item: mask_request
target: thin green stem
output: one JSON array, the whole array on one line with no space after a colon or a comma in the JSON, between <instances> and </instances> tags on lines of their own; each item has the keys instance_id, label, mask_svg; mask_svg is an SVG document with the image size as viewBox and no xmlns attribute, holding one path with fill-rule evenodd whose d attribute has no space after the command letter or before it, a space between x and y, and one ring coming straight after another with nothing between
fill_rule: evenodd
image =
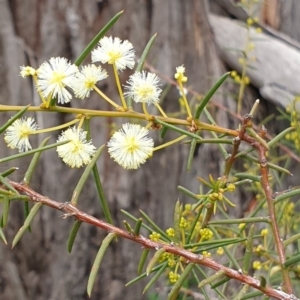
<instances>
[{"instance_id":1,"label":"thin green stem","mask_svg":"<svg viewBox=\"0 0 300 300\"><path fill-rule=\"evenodd\" d=\"M117 104L103 93L102 91L95 86L93 87L96 92L104 99L113 106L117 109L119 108L119 105Z\"/></svg>"},{"instance_id":2,"label":"thin green stem","mask_svg":"<svg viewBox=\"0 0 300 300\"><path fill-rule=\"evenodd\" d=\"M149 114L147 110L146 103L142 103L142 105L143 111L146 116L149 116Z\"/></svg>"},{"instance_id":3,"label":"thin green stem","mask_svg":"<svg viewBox=\"0 0 300 300\"><path fill-rule=\"evenodd\" d=\"M114 117L136 119L149 121L149 114L148 116L144 114L133 111L105 111L93 110L78 108L73 108L58 106L53 107L46 109L42 107L35 106L31 107L31 105L26 111L43 112L54 112L79 114L83 114L87 116L94 117ZM211 131L232 136L238 136L238 131L229 129L213 124L209 124L194 120L195 124L199 130L204 130ZM151 118L159 123L164 123L161 125L167 125L169 124L187 126L191 126L191 123L189 121L175 118L167 117L155 116L151 116ZM0 104L0 111L18 111L25 107L23 106L9 106ZM200 137L195 135L196 139Z\"/></svg>"},{"instance_id":4,"label":"thin green stem","mask_svg":"<svg viewBox=\"0 0 300 300\"><path fill-rule=\"evenodd\" d=\"M162 116L167 118L167 116L159 104L158 103L156 104L155 105L159 111L162 115Z\"/></svg>"},{"instance_id":5,"label":"thin green stem","mask_svg":"<svg viewBox=\"0 0 300 300\"><path fill-rule=\"evenodd\" d=\"M126 109L127 109L127 104L124 97L122 89L120 82L120 81L116 65L115 64L114 62L113 66L114 74L116 82L116 83L118 90L121 100L123 108Z\"/></svg>"},{"instance_id":6,"label":"thin green stem","mask_svg":"<svg viewBox=\"0 0 300 300\"><path fill-rule=\"evenodd\" d=\"M187 136L184 135L182 136L181 136L173 140L161 145L154 148L153 151L156 151L169 146L178 142L182 140Z\"/></svg>"},{"instance_id":7,"label":"thin green stem","mask_svg":"<svg viewBox=\"0 0 300 300\"><path fill-rule=\"evenodd\" d=\"M182 83L181 81L178 81L178 86L179 84L180 91L182 95L187 112L188 116L188 117L192 119L192 116L190 108L187 100L185 94Z\"/></svg>"},{"instance_id":8,"label":"thin green stem","mask_svg":"<svg viewBox=\"0 0 300 300\"><path fill-rule=\"evenodd\" d=\"M42 133L51 132L53 131L62 129L77 123L81 120L79 119L75 119L67 123L57 126L49 128L38 130L35 131L31 134L38 134Z\"/></svg>"}]
</instances>

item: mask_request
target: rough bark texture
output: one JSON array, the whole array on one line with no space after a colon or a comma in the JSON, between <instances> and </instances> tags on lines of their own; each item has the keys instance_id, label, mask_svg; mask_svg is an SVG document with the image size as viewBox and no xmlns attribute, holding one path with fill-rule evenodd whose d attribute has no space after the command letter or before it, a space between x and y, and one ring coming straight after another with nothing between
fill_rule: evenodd
<instances>
[{"instance_id":1,"label":"rough bark texture","mask_svg":"<svg viewBox=\"0 0 300 300\"><path fill-rule=\"evenodd\" d=\"M216 48L208 17L209 5L220 11L217 1L193 0L189 1L173 0L155 0L93 1L61 0L26 1L20 0L0 0L0 103L18 105L33 103L38 106L39 101L29 81L19 79L19 66L29 64L35 67L52 56L64 56L74 61L94 35L118 12L125 9L125 13L108 34L128 40L134 45L139 56L150 37L157 31L158 35L147 61L163 76L172 78L176 66L184 64L189 77L189 88L203 95L225 70ZM86 292L87 277L100 244L106 233L84 225L80 229L71 255L67 254L66 241L72 225L73 219L63 220L58 213L43 207L32 226L32 233L26 234L14 250L0 243L0 298L6 300L87 299ZM197 192L200 187L195 177L211 174L215 177L219 175L223 164L216 146L201 146L196 154L193 168L188 174L186 170L187 146L175 145L154 156L145 166L136 171L124 171L104 154L98 165L116 225L121 226L123 218L119 209L128 210L138 217L140 208L164 228L171 226L174 203L185 198L175 190L178 184ZM146 280L129 287L124 287L125 283L136 276L137 263L141 250L137 245L119 239L109 249L101 266L91 299L147 299L141 294ZM31 185L40 192L62 202L69 201L82 171L70 169L63 164L53 150L43 153L38 172ZM92 179L84 189L79 202L81 208L98 217L103 218ZM119 125L121 120L103 119L92 120L94 145L100 146L108 140L114 121ZM10 241L22 223L22 205L14 202L6 234ZM41 128L57 125L68 120L68 116L53 113L35 116ZM86 101L74 100L71 105L97 109L108 109L107 105L96 96ZM162 105L167 112L178 111L178 91L173 87ZM215 109L214 116L218 123L225 127L235 128L236 124L223 109ZM293 26L292 37L299 37L299 27L295 25L299 18L283 18L279 26L285 33ZM234 111L234 101L228 96L219 94L212 100L219 105ZM7 166L19 166L17 178L21 179L31 158L0 166L0 172ZM100 87L113 98L117 98L113 81L109 81ZM0 157L6 156L10 152L1 140ZM12 114L1 113L1 122L6 121ZM290 2L300 10L300 3L295 0ZM248 97L253 101L253 90L248 89ZM131 72L127 71L121 74L124 81ZM45 137L38 136L35 145ZM169 133L168 139L178 136ZM289 5L283 11L288 14ZM287 24L282 23L285 19L290 19ZM53 133L53 140L59 133ZM237 216L243 211L239 208ZM166 298L162 291L162 299Z\"/></svg>"}]
</instances>

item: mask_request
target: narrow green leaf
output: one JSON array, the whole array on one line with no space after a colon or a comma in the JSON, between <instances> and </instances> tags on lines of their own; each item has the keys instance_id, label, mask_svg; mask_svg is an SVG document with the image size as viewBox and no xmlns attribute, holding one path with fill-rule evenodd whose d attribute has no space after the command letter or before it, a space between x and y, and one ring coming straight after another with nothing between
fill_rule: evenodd
<instances>
[{"instance_id":1,"label":"narrow green leaf","mask_svg":"<svg viewBox=\"0 0 300 300\"><path fill-rule=\"evenodd\" d=\"M123 11L121 11L114 16L100 31L88 45L80 55L77 59L74 64L78 66L80 65L89 54L99 41L105 34L113 25L119 18L123 13Z\"/></svg>"},{"instance_id":2,"label":"narrow green leaf","mask_svg":"<svg viewBox=\"0 0 300 300\"><path fill-rule=\"evenodd\" d=\"M204 251L209 251L213 249L218 249L216 248L222 247L222 248L229 245L232 245L240 243L241 241L245 241L246 240L244 237L243 239L232 241L234 242L227 242L217 243L211 246L203 247L196 250L195 251L194 253L200 253ZM258 235L253 237L257 238L261 238L260 234L258 237Z\"/></svg>"},{"instance_id":3,"label":"narrow green leaf","mask_svg":"<svg viewBox=\"0 0 300 300\"><path fill-rule=\"evenodd\" d=\"M96 185L96 188L98 195L101 207L107 222L113 225L113 221L110 212L108 202L105 195L101 180L98 169L97 164L94 164L92 170L94 181ZM90 124L90 119L86 119L84 122L84 127L88 134L87 133L87 138L88 140L92 139L91 135Z\"/></svg>"},{"instance_id":4,"label":"narrow green leaf","mask_svg":"<svg viewBox=\"0 0 300 300\"><path fill-rule=\"evenodd\" d=\"M249 229L245 250L244 258L243 261L242 270L244 274L248 274L251 267L251 259L253 251L253 247L254 231L254 224L252 224Z\"/></svg>"},{"instance_id":5,"label":"narrow green leaf","mask_svg":"<svg viewBox=\"0 0 300 300\"><path fill-rule=\"evenodd\" d=\"M142 273L143 268L147 258L150 251L150 249L146 248L144 249L143 249L141 257L139 262L138 269L138 275L141 275Z\"/></svg>"},{"instance_id":6,"label":"narrow green leaf","mask_svg":"<svg viewBox=\"0 0 300 300\"><path fill-rule=\"evenodd\" d=\"M196 139L192 139L189 153L187 163L187 171L190 171L192 164L194 156L195 148L196 150L197 141Z\"/></svg>"},{"instance_id":7,"label":"narrow green leaf","mask_svg":"<svg viewBox=\"0 0 300 300\"><path fill-rule=\"evenodd\" d=\"M138 221L138 219L129 213L124 210L121 209L121 212L132 220L136 222ZM147 232L151 232L154 230L145 224L143 223L142 222L142 227L146 229L147 230L149 231Z\"/></svg>"},{"instance_id":8,"label":"narrow green leaf","mask_svg":"<svg viewBox=\"0 0 300 300\"><path fill-rule=\"evenodd\" d=\"M102 184L98 169L97 164L95 164L92 170L97 191L100 202L101 207L107 222L111 224L113 224L113 221L110 212L107 199L106 198Z\"/></svg>"},{"instance_id":9,"label":"narrow green leaf","mask_svg":"<svg viewBox=\"0 0 300 300\"><path fill-rule=\"evenodd\" d=\"M43 152L36 152L31 160L31 161L27 170L24 177L23 181L25 185L29 185L29 184L31 180L36 167L40 157L42 153ZM45 138L39 146L39 148L40 148L46 145L48 142L50 138L50 137Z\"/></svg>"},{"instance_id":10,"label":"narrow green leaf","mask_svg":"<svg viewBox=\"0 0 300 300\"><path fill-rule=\"evenodd\" d=\"M267 163L267 165L269 168L277 171L291 176L293 175L290 171L285 168L279 166L272 163Z\"/></svg>"},{"instance_id":11,"label":"narrow green leaf","mask_svg":"<svg viewBox=\"0 0 300 300\"><path fill-rule=\"evenodd\" d=\"M13 167L7 170L2 173L0 173L1 176L6 177L7 177L13 173L20 168L14 167Z\"/></svg>"},{"instance_id":12,"label":"narrow green leaf","mask_svg":"<svg viewBox=\"0 0 300 300\"><path fill-rule=\"evenodd\" d=\"M23 108L23 109L18 112L3 125L0 128L0 134L4 131L13 123L23 115L27 110L30 106L31 105L28 105Z\"/></svg>"},{"instance_id":13,"label":"narrow green leaf","mask_svg":"<svg viewBox=\"0 0 300 300\"><path fill-rule=\"evenodd\" d=\"M233 144L232 139L224 139L220 138L216 137L218 138L204 139L199 140L195 143L200 144ZM189 141L186 141L181 144L188 144L192 143L193 140Z\"/></svg>"},{"instance_id":14,"label":"narrow green leaf","mask_svg":"<svg viewBox=\"0 0 300 300\"><path fill-rule=\"evenodd\" d=\"M284 247L286 247L290 244L294 242L295 242L300 239L300 233L298 233L294 235L285 240L284 239L283 245L284 243Z\"/></svg>"},{"instance_id":15,"label":"narrow green leaf","mask_svg":"<svg viewBox=\"0 0 300 300\"><path fill-rule=\"evenodd\" d=\"M25 174L24 177L23 181L25 185L29 185L36 167L42 153L40 150L40 152L36 152L33 156L33 157ZM24 207L25 219L27 218L30 212L29 206L29 202L27 201L24 202ZM48 142L50 138L51 137L46 137L39 146L38 148L44 147ZM28 231L31 232L31 228L32 227L28 226Z\"/></svg>"},{"instance_id":16,"label":"narrow green leaf","mask_svg":"<svg viewBox=\"0 0 300 300\"><path fill-rule=\"evenodd\" d=\"M125 227L128 232L128 233L133 234L133 230L130 225L126 220L123 220L123 223Z\"/></svg>"},{"instance_id":17,"label":"narrow green leaf","mask_svg":"<svg viewBox=\"0 0 300 300\"><path fill-rule=\"evenodd\" d=\"M1 183L10 191L14 194L19 194L17 190L8 182L8 180L1 175L0 176L0 183Z\"/></svg>"},{"instance_id":18,"label":"narrow green leaf","mask_svg":"<svg viewBox=\"0 0 300 300\"><path fill-rule=\"evenodd\" d=\"M94 156L90 162L86 167L77 185L74 190L71 201L71 203L75 206L77 205L78 199L84 186L86 181L90 174L93 168L97 161L105 146L106 145L101 145L103 146L99 147Z\"/></svg>"},{"instance_id":19,"label":"narrow green leaf","mask_svg":"<svg viewBox=\"0 0 300 300\"><path fill-rule=\"evenodd\" d=\"M188 276L192 270L194 268L195 264L191 263L187 265L182 273L175 284L173 286L171 290L168 295L168 300L176 300L179 293L180 289L184 283Z\"/></svg>"},{"instance_id":20,"label":"narrow green leaf","mask_svg":"<svg viewBox=\"0 0 300 300\"><path fill-rule=\"evenodd\" d=\"M246 238L223 238L225 239L215 240L203 241L195 243L186 244L184 245L184 249L188 249L200 246L208 246L218 244L225 244L238 242L242 242L246 240ZM261 237L260 234L259 237Z\"/></svg>"},{"instance_id":21,"label":"narrow green leaf","mask_svg":"<svg viewBox=\"0 0 300 300\"><path fill-rule=\"evenodd\" d=\"M139 236L141 227L142 225L143 219L141 218L140 217L136 223L134 230L134 234L135 236Z\"/></svg>"},{"instance_id":22,"label":"narrow green leaf","mask_svg":"<svg viewBox=\"0 0 300 300\"><path fill-rule=\"evenodd\" d=\"M55 107L56 105L57 100L57 96L53 98L52 97L49 103L49 107L50 109Z\"/></svg>"},{"instance_id":23,"label":"narrow green leaf","mask_svg":"<svg viewBox=\"0 0 300 300\"><path fill-rule=\"evenodd\" d=\"M25 219L27 218L30 212L29 205L29 201L24 201L24 213ZM31 228L29 225L28 230L30 232L31 232Z\"/></svg>"},{"instance_id":24,"label":"narrow green leaf","mask_svg":"<svg viewBox=\"0 0 300 300\"><path fill-rule=\"evenodd\" d=\"M276 144L290 132L294 130L296 128L292 127L290 127L286 129L274 137L273 139L268 142L268 145L270 148Z\"/></svg>"},{"instance_id":25,"label":"narrow green leaf","mask_svg":"<svg viewBox=\"0 0 300 300\"><path fill-rule=\"evenodd\" d=\"M82 223L82 222L78 220L77 219L74 223L69 236L67 245L67 249L70 254L72 251L73 245L79 229Z\"/></svg>"},{"instance_id":26,"label":"narrow green leaf","mask_svg":"<svg viewBox=\"0 0 300 300\"><path fill-rule=\"evenodd\" d=\"M248 290L250 286L248 285L244 285L242 288L236 295L233 299L234 300L241 300L242 298Z\"/></svg>"},{"instance_id":27,"label":"narrow green leaf","mask_svg":"<svg viewBox=\"0 0 300 300\"><path fill-rule=\"evenodd\" d=\"M87 287L87 293L90 298L91 296L92 291L95 281L98 271L99 267L101 263L105 253L108 247L112 241L116 236L116 234L114 233L109 233L104 239L98 251L97 255L93 264L92 269L89 276Z\"/></svg>"},{"instance_id":28,"label":"narrow green leaf","mask_svg":"<svg viewBox=\"0 0 300 300\"><path fill-rule=\"evenodd\" d=\"M251 218L247 218L233 219L223 220L211 221L210 220L209 225L214 225L231 224L235 224L248 223L252 223L261 222L270 223L270 218L268 217L255 217Z\"/></svg>"},{"instance_id":29,"label":"narrow green leaf","mask_svg":"<svg viewBox=\"0 0 300 300\"><path fill-rule=\"evenodd\" d=\"M164 248L160 248L160 249L156 251L154 255L149 262L146 268L146 272L147 276L150 274L155 264L156 264L160 257L165 251L165 249Z\"/></svg>"},{"instance_id":30,"label":"narrow green leaf","mask_svg":"<svg viewBox=\"0 0 300 300\"><path fill-rule=\"evenodd\" d=\"M11 191L10 191L0 188L0 198L7 196L9 196L13 195ZM1 202L3 201L2 199Z\"/></svg>"},{"instance_id":31,"label":"narrow green leaf","mask_svg":"<svg viewBox=\"0 0 300 300\"><path fill-rule=\"evenodd\" d=\"M211 124L216 125L216 123L212 116L211 115L208 109L205 107L203 111L204 112L206 117Z\"/></svg>"},{"instance_id":32,"label":"narrow green leaf","mask_svg":"<svg viewBox=\"0 0 300 300\"><path fill-rule=\"evenodd\" d=\"M174 221L173 225L174 229L174 235L173 240L175 244L178 244L180 241L181 234L180 225L181 215L182 211L181 206L179 200L177 200L175 204L174 213L174 217L173 215Z\"/></svg>"},{"instance_id":33,"label":"narrow green leaf","mask_svg":"<svg viewBox=\"0 0 300 300\"><path fill-rule=\"evenodd\" d=\"M211 299L206 292L205 289L202 288L200 289L202 294L203 294L204 298L204 300L209 300ZM195 271L196 268L198 267L196 266L197 267L192 270L192 271L194 278L195 279L197 284L199 284L200 281Z\"/></svg>"},{"instance_id":34,"label":"narrow green leaf","mask_svg":"<svg viewBox=\"0 0 300 300\"><path fill-rule=\"evenodd\" d=\"M143 52L135 71L138 72L142 71L143 70L143 66L148 55L152 46L157 35L157 33L155 33L148 42Z\"/></svg>"},{"instance_id":35,"label":"narrow green leaf","mask_svg":"<svg viewBox=\"0 0 300 300\"><path fill-rule=\"evenodd\" d=\"M254 151L254 148L250 148L250 149L243 151L241 151L235 155L235 157L236 159L243 156L248 156L246 155Z\"/></svg>"},{"instance_id":36,"label":"narrow green leaf","mask_svg":"<svg viewBox=\"0 0 300 300\"><path fill-rule=\"evenodd\" d=\"M199 265L196 265L195 267L200 273L204 278L208 278L207 273L203 270L202 269ZM225 295L216 288L214 290L217 292L222 299L227 300L227 296L226 298ZM210 286L212 286L212 283L210 283ZM201 291L203 288L200 287ZM198 283L200 283L199 280Z\"/></svg>"},{"instance_id":37,"label":"narrow green leaf","mask_svg":"<svg viewBox=\"0 0 300 300\"><path fill-rule=\"evenodd\" d=\"M0 228L0 237L7 246L7 241L3 231L1 227Z\"/></svg>"},{"instance_id":38,"label":"narrow green leaf","mask_svg":"<svg viewBox=\"0 0 300 300\"><path fill-rule=\"evenodd\" d=\"M164 139L165 136L168 130L168 128L164 126L163 126L160 132L160 138L163 139Z\"/></svg>"},{"instance_id":39,"label":"narrow green leaf","mask_svg":"<svg viewBox=\"0 0 300 300\"><path fill-rule=\"evenodd\" d=\"M224 251L229 259L232 263L236 269L240 269L240 268L239 264L230 251L225 245L224 247L221 247L225 250ZM209 225L208 227L213 233L216 239L220 240L220 237L218 233L213 226Z\"/></svg>"},{"instance_id":40,"label":"narrow green leaf","mask_svg":"<svg viewBox=\"0 0 300 300\"><path fill-rule=\"evenodd\" d=\"M267 142L260 136L257 133L253 128L247 127L249 128L246 128L247 133L262 145L268 150L270 149Z\"/></svg>"},{"instance_id":41,"label":"narrow green leaf","mask_svg":"<svg viewBox=\"0 0 300 300\"><path fill-rule=\"evenodd\" d=\"M193 252L194 253L199 253L205 251L207 251L221 247L227 246L228 245L232 245L238 243L240 243L246 240L246 238L229 238L227 239L217 240L202 242L196 243L192 243L184 245L184 248L187 249L191 249L196 247L200 247L201 248L194 249Z\"/></svg>"},{"instance_id":42,"label":"narrow green leaf","mask_svg":"<svg viewBox=\"0 0 300 300\"><path fill-rule=\"evenodd\" d=\"M186 240L186 244L189 244L192 237L197 224L200 219L201 214L203 209L203 206L199 207L201 208L198 208L197 216L194 218L191 228L189 232Z\"/></svg>"},{"instance_id":43,"label":"narrow green leaf","mask_svg":"<svg viewBox=\"0 0 300 300\"><path fill-rule=\"evenodd\" d=\"M156 225L146 213L141 210L140 211L140 212L145 219L153 228L151 231L153 231L153 230L157 232L168 241L172 242L171 241L171 240L168 236L160 227Z\"/></svg>"},{"instance_id":44,"label":"narrow green leaf","mask_svg":"<svg viewBox=\"0 0 300 300\"><path fill-rule=\"evenodd\" d=\"M267 281L265 277L261 275L259 276L260 278L260 287L265 288L267 284Z\"/></svg>"},{"instance_id":45,"label":"narrow green leaf","mask_svg":"<svg viewBox=\"0 0 300 300\"><path fill-rule=\"evenodd\" d=\"M210 276L203 280L198 284L198 288L204 287L206 285L211 283L217 279L219 279L219 278L224 276L225 272L224 270L219 270L219 271L214 274L215 275Z\"/></svg>"},{"instance_id":46,"label":"narrow green leaf","mask_svg":"<svg viewBox=\"0 0 300 300\"><path fill-rule=\"evenodd\" d=\"M255 291L250 293L249 293L242 297L241 300L254 299L257 297L261 296L262 294L263 296L263 292L259 291Z\"/></svg>"},{"instance_id":47,"label":"narrow green leaf","mask_svg":"<svg viewBox=\"0 0 300 300\"><path fill-rule=\"evenodd\" d=\"M258 98L254 103L250 112L249 115L254 116L255 112L256 112L259 105L260 101Z\"/></svg>"},{"instance_id":48,"label":"narrow green leaf","mask_svg":"<svg viewBox=\"0 0 300 300\"><path fill-rule=\"evenodd\" d=\"M147 292L151 286L155 283L165 270L168 266L168 262L165 262L162 266L156 273L148 283L144 289L143 292L143 294Z\"/></svg>"},{"instance_id":49,"label":"narrow green leaf","mask_svg":"<svg viewBox=\"0 0 300 300\"><path fill-rule=\"evenodd\" d=\"M178 186L177 189L186 195L192 198L193 199L198 201L199 199L196 194L193 193L185 188L181 186Z\"/></svg>"},{"instance_id":50,"label":"narrow green leaf","mask_svg":"<svg viewBox=\"0 0 300 300\"><path fill-rule=\"evenodd\" d=\"M7 197L4 198L3 210L1 223L1 227L3 228L7 225L9 212L10 202L9 198Z\"/></svg>"},{"instance_id":51,"label":"narrow green leaf","mask_svg":"<svg viewBox=\"0 0 300 300\"><path fill-rule=\"evenodd\" d=\"M195 118L195 119L199 119L200 116L203 110L204 109L211 98L218 89L224 82L227 78L229 76L230 72L228 72L224 74L215 84L206 95L201 102L196 111Z\"/></svg>"},{"instance_id":52,"label":"narrow green leaf","mask_svg":"<svg viewBox=\"0 0 300 300\"><path fill-rule=\"evenodd\" d=\"M273 169L280 172L284 173L288 175L292 175L292 173L288 170L279 166L275 165L276 164L270 163L268 161L267 166L271 169ZM258 159L248 155L243 155L240 157L244 159L255 163L260 164L259 160Z\"/></svg>"},{"instance_id":53,"label":"narrow green leaf","mask_svg":"<svg viewBox=\"0 0 300 300\"><path fill-rule=\"evenodd\" d=\"M299 262L300 260L300 253L298 252L297 254L293 256L286 260L286 261L283 265L285 266L283 267L288 267Z\"/></svg>"},{"instance_id":54,"label":"narrow green leaf","mask_svg":"<svg viewBox=\"0 0 300 300\"><path fill-rule=\"evenodd\" d=\"M235 182L234 181L235 186L241 186L245 184L252 183L252 181L248 179L244 179L246 180L242 180Z\"/></svg>"},{"instance_id":55,"label":"narrow green leaf","mask_svg":"<svg viewBox=\"0 0 300 300\"><path fill-rule=\"evenodd\" d=\"M25 219L24 224L19 230L13 240L12 244L12 248L14 248L20 239L26 231L30 225L35 216L41 207L42 205L42 203L35 203L30 212L27 218Z\"/></svg>"},{"instance_id":56,"label":"narrow green leaf","mask_svg":"<svg viewBox=\"0 0 300 300\"><path fill-rule=\"evenodd\" d=\"M275 198L275 203L277 203L281 201L291 197L298 196L300 193L300 189L295 189L290 191L289 191L281 194Z\"/></svg>"},{"instance_id":57,"label":"narrow green leaf","mask_svg":"<svg viewBox=\"0 0 300 300\"><path fill-rule=\"evenodd\" d=\"M239 179L248 179L252 181L259 182L261 182L261 176L252 175L247 173L235 173L234 176L235 177Z\"/></svg>"},{"instance_id":58,"label":"narrow green leaf","mask_svg":"<svg viewBox=\"0 0 300 300\"><path fill-rule=\"evenodd\" d=\"M30 200L29 196L21 195L11 195L13 196L9 196L9 200L11 201L18 200L26 201L26 202L30 201Z\"/></svg>"},{"instance_id":59,"label":"narrow green leaf","mask_svg":"<svg viewBox=\"0 0 300 300\"><path fill-rule=\"evenodd\" d=\"M127 286L131 285L133 284L144 278L148 276L145 271L144 273L136 277L124 285ZM151 273L155 272L161 268L164 263L162 263L158 265L152 269Z\"/></svg>"},{"instance_id":60,"label":"narrow green leaf","mask_svg":"<svg viewBox=\"0 0 300 300\"><path fill-rule=\"evenodd\" d=\"M63 141L58 143L57 143L42 147L31 150L10 156L0 159L0 163L6 162L12 160L19 158L21 158L35 153L38 152L44 151L67 143L70 141Z\"/></svg>"},{"instance_id":61,"label":"narrow green leaf","mask_svg":"<svg viewBox=\"0 0 300 300\"><path fill-rule=\"evenodd\" d=\"M226 276L227 277L225 277L219 281L213 284L211 284L211 289L214 289L224 284L225 283L226 283L231 280L231 278Z\"/></svg>"},{"instance_id":62,"label":"narrow green leaf","mask_svg":"<svg viewBox=\"0 0 300 300\"><path fill-rule=\"evenodd\" d=\"M155 118L155 122L160 124L175 131L187 136L189 136L198 140L201 140L201 137L197 135L185 130L175 126L167 123L163 121L158 118Z\"/></svg>"}]
</instances>

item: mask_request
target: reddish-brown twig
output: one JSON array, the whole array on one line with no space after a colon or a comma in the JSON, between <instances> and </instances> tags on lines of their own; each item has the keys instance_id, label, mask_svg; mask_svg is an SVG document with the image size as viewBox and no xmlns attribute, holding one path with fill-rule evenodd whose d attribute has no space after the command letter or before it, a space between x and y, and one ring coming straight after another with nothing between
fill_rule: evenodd
<instances>
[{"instance_id":1,"label":"reddish-brown twig","mask_svg":"<svg viewBox=\"0 0 300 300\"><path fill-rule=\"evenodd\" d=\"M108 232L112 232L123 238L133 241L133 242L141 244L143 247L156 250L161 248L165 248L165 251L185 258L187 263L192 262L212 269L218 271L222 270L226 276L239 281L261 291L265 294L276 299L289 300L300 300L293 295L284 292L267 286L265 287L260 286L260 281L248 275L243 274L240 270L235 270L224 266L214 261L213 259L204 257L200 255L193 253L178 246L171 244L166 244L158 242L155 242L141 235L136 236L124 230L96 218L82 211L68 202L66 203L62 203L51 199L36 192L29 187L17 182L9 181L14 188L21 193L28 196L31 202L37 202L60 211L64 212L63 218L72 217L78 220L106 230Z\"/></svg>"},{"instance_id":2,"label":"reddish-brown twig","mask_svg":"<svg viewBox=\"0 0 300 300\"><path fill-rule=\"evenodd\" d=\"M289 270L284 267L284 265L286 258L284 247L282 240L280 236L276 215L275 204L273 200L272 194L272 190L270 186L269 179L266 154L266 148L254 139L246 135L245 134L244 140L250 144L255 148L256 148L259 156L261 177L261 181L264 192L266 198L272 231L279 259L283 277L283 290L292 295L292 289L291 280L289 276Z\"/></svg>"}]
</instances>

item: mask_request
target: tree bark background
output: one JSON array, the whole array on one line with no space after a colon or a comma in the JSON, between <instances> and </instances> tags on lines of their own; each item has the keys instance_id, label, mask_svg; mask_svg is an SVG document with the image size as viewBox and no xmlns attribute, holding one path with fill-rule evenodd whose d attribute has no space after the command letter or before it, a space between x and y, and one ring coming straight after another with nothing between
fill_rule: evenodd
<instances>
[{"instance_id":1,"label":"tree bark background","mask_svg":"<svg viewBox=\"0 0 300 300\"><path fill-rule=\"evenodd\" d=\"M118 12L125 9L124 14L107 34L129 40L134 45L137 55L141 54L150 37L157 31L158 35L147 61L164 77L173 78L175 67L184 64L189 78L189 87L201 94L207 92L217 78L226 71L214 42L214 37L209 24L208 14L210 10L222 14L227 14L217 1L193 0L189 1L173 0L135 0L113 1L46 0L40 1L0 0L0 103L16 105L39 104L39 100L28 80L19 79L19 65L31 65L36 68L44 61L54 56L62 56L74 61L99 30ZM66 242L73 222L71 218L63 220L59 213L43 207L35 219L31 233L27 233L13 250L0 243L0 298L6 300L87 299L86 291L87 277L98 249L106 233L86 225L81 226L71 255L66 252ZM219 176L223 162L216 147L204 145L200 147L195 157L194 166L190 172L186 172L187 147L176 145L159 152L138 171L125 171L113 162L106 152L99 161L98 166L116 226L122 226L123 216L119 209L125 209L138 217L141 208L163 228L171 227L174 205L177 199L185 200L175 187L180 184L196 192L200 189L196 177ZM101 265L91 299L148 299L141 294L147 279L126 288L124 284L136 276L137 264L141 250L139 246L119 239L117 243L113 243L107 252ZM71 169L64 165L53 150L43 153L37 174L31 186L45 195L63 202L69 201L82 171ZM119 126L123 121L104 118L92 120L93 143L99 147L109 139L112 126ZM87 184L79 200L79 207L96 217L103 218L92 179ZM7 233L9 243L23 222L21 203L13 203ZM68 120L69 116L51 113L35 115L40 128L55 126ZM299 40L299 19L291 16L286 24L282 21L275 24L284 32ZM215 120L224 127L236 128L238 122L222 109L215 108L214 112ZM94 97L85 101L73 100L71 105L102 110L110 109L100 98ZM166 112L178 111L178 91L173 87L162 104ZM231 96L219 93L213 100L217 105L235 111L235 103ZM295 1L278 1L281 18L291 14L290 5L300 10L300 2ZM31 158L0 166L0 172L7 166L16 166L20 168L15 179L21 180ZM114 82L109 80L102 84L101 89L113 98L117 99ZM256 98L257 92L249 87L246 97L248 109ZM10 153L1 139L0 156L4 157ZM5 122L12 114L1 113L1 123ZM126 70L121 76L124 83L130 73ZM243 210L241 202L235 213L240 216ZM44 137L38 135L34 145L39 144ZM52 135L53 141L58 136L57 132ZM177 136L169 133L169 140ZM166 295L161 291L162 300Z\"/></svg>"}]
</instances>

